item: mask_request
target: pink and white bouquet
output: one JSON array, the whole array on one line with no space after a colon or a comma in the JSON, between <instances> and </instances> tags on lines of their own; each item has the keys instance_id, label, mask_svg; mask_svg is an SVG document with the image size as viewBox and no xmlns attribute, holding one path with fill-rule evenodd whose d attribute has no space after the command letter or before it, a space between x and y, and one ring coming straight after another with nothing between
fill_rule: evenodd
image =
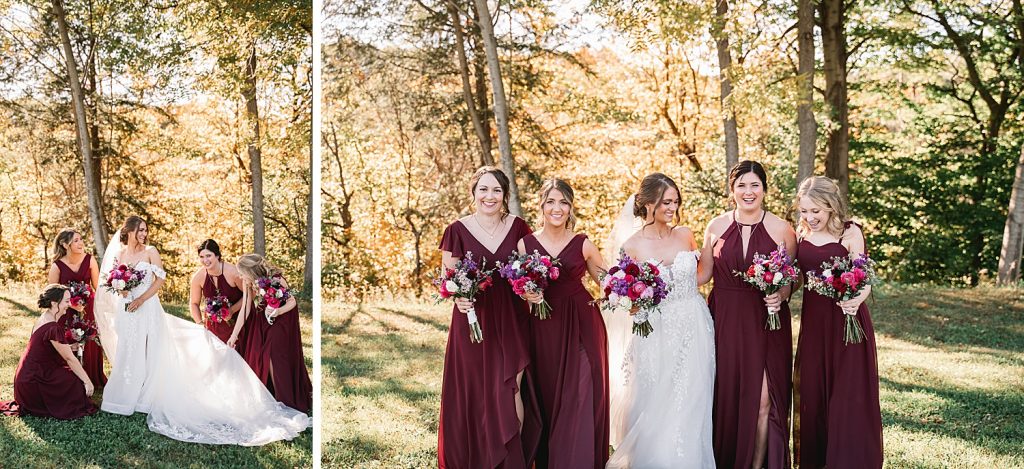
<instances>
[{"instance_id":1,"label":"pink and white bouquet","mask_svg":"<svg viewBox=\"0 0 1024 469\"><path fill-rule=\"evenodd\" d=\"M795 262L787 253L785 246L780 244L777 249L766 255L755 253L752 265L745 272L735 272L735 274L747 283L755 287L767 296L779 291L782 287L795 283L799 278L799 268L795 267ZM781 326L776 310L769 309L766 324L766 330L778 330Z\"/></svg>"},{"instance_id":2,"label":"pink and white bouquet","mask_svg":"<svg viewBox=\"0 0 1024 469\"><path fill-rule=\"evenodd\" d=\"M79 344L77 352L80 362L83 358L84 345L89 341L94 341L99 344L98 332L95 323L92 321L81 318L76 315L69 321L65 324L65 329L64 342L68 344Z\"/></svg>"},{"instance_id":3,"label":"pink and white bouquet","mask_svg":"<svg viewBox=\"0 0 1024 469\"><path fill-rule=\"evenodd\" d=\"M438 302L451 298L464 298L472 301L478 293L487 289L493 284L491 275L495 269L485 270L482 265L486 263L486 258L479 264L472 259L472 252L467 252L464 258L460 259L453 268L443 268L440 274L432 280L439 291L434 295ZM479 343L483 341L482 332L478 319L474 310L470 308L466 313L470 329L470 338L473 343Z\"/></svg>"},{"instance_id":4,"label":"pink and white bouquet","mask_svg":"<svg viewBox=\"0 0 1024 469\"><path fill-rule=\"evenodd\" d=\"M117 263L109 272L104 275L104 282L103 286L109 291L127 298L130 291L141 284L145 278L146 272L141 270L137 270L131 265L121 263Z\"/></svg>"},{"instance_id":5,"label":"pink and white bouquet","mask_svg":"<svg viewBox=\"0 0 1024 469\"><path fill-rule=\"evenodd\" d=\"M877 283L877 277L874 270L874 261L865 254L861 254L854 257L840 256L835 256L820 265L821 273L814 270L807 272L807 288L821 295L835 299L840 302L849 300L858 296L866 287ZM864 331L854 315L845 314L845 322L844 341L846 345L853 343L862 343L864 336Z\"/></svg>"},{"instance_id":6,"label":"pink and white bouquet","mask_svg":"<svg viewBox=\"0 0 1024 469\"><path fill-rule=\"evenodd\" d=\"M217 295L211 298L206 298L205 303L205 311L208 317L208 321L215 323L220 323L227 322L230 316L230 302L224 295Z\"/></svg>"},{"instance_id":7,"label":"pink and white bouquet","mask_svg":"<svg viewBox=\"0 0 1024 469\"><path fill-rule=\"evenodd\" d=\"M638 308L633 317L632 332L646 338L654 330L650 323L649 316L652 312L660 311L657 305L668 296L670 288L660 276L660 271L657 265L651 262L638 262L628 256L624 251L620 250L618 263L600 276L600 283L605 295L600 301L604 311L629 315L633 308Z\"/></svg>"},{"instance_id":8,"label":"pink and white bouquet","mask_svg":"<svg viewBox=\"0 0 1024 469\"><path fill-rule=\"evenodd\" d=\"M521 295L528 293L542 293L547 288L549 281L557 280L560 274L560 260L541 255L535 249L532 254L513 254L505 264L498 263L500 275L507 280L512 287L514 293ZM531 311L541 320L550 318L550 306L545 299L539 304L532 305Z\"/></svg>"},{"instance_id":9,"label":"pink and white bouquet","mask_svg":"<svg viewBox=\"0 0 1024 469\"><path fill-rule=\"evenodd\" d=\"M93 293L92 287L87 282L72 281L67 284L70 294L70 303L73 308L79 310L84 310L84 309Z\"/></svg>"},{"instance_id":10,"label":"pink and white bouquet","mask_svg":"<svg viewBox=\"0 0 1024 469\"><path fill-rule=\"evenodd\" d=\"M257 279L258 292L265 307L264 311L267 322L272 325L275 319L269 315L269 308L277 309L284 305L291 296L287 287L285 287L283 278L278 275L268 277L261 277Z\"/></svg>"}]
</instances>

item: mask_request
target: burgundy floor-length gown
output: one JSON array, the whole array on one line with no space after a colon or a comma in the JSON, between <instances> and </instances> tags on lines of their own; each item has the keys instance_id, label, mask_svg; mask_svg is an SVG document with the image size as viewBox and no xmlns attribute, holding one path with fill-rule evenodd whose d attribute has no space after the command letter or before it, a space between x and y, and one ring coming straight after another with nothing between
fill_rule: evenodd
<instances>
[{"instance_id":1,"label":"burgundy floor-length gown","mask_svg":"<svg viewBox=\"0 0 1024 469\"><path fill-rule=\"evenodd\" d=\"M483 335L482 343L471 343L467 317L454 306L444 361L438 434L438 459L440 469L524 469L532 466L540 436L540 417L534 399L528 365L530 360L528 347L529 313L526 303L512 292L511 287L495 271L491 274L495 283L476 297L474 306ZM489 269L515 252L518 241L531 231L522 219L514 218L510 229L495 252L488 251L459 220L446 227L439 249L452 253L452 257L463 258L470 252L476 262L486 261L485 268ZM514 396L517 391L516 375L525 369L521 392L525 413L522 431L516 411Z\"/></svg>"},{"instance_id":2,"label":"burgundy floor-length gown","mask_svg":"<svg viewBox=\"0 0 1024 469\"><path fill-rule=\"evenodd\" d=\"M755 253L767 255L778 247L765 228L762 217L761 221L751 226L747 250L744 257L740 223L734 221L722 235L720 246L716 246L713 273L714 284L708 302L715 326L715 344L717 363L713 416L713 444L717 466L721 469L752 467L762 384L762 376L766 375L771 408L768 419L767 451L764 468L772 469L789 468L789 417L792 382L792 332L789 305L784 302L778 313L781 325L779 330L770 331L765 329L767 310L761 292L736 276L734 272L748 270Z\"/></svg>"},{"instance_id":3,"label":"burgundy floor-length gown","mask_svg":"<svg viewBox=\"0 0 1024 469\"><path fill-rule=\"evenodd\" d=\"M291 311L276 317L272 326L265 318L265 304L261 300L259 305L253 309L247 322L248 334L244 357L249 365L278 401L294 409L308 413L312 408L312 384L305 364L302 346L298 305Z\"/></svg>"},{"instance_id":4,"label":"burgundy floor-length gown","mask_svg":"<svg viewBox=\"0 0 1024 469\"><path fill-rule=\"evenodd\" d=\"M98 408L85 393L84 385L49 341L65 342L65 327L55 322L49 322L39 327L31 336L17 368L14 381L14 395L17 411L22 415L29 415L67 420L79 418L96 413Z\"/></svg>"},{"instance_id":5,"label":"burgundy floor-length gown","mask_svg":"<svg viewBox=\"0 0 1024 469\"><path fill-rule=\"evenodd\" d=\"M242 290L228 283L222 270L220 275L213 277L206 273L202 288L203 298L212 298L219 295L223 295L227 298L231 305L234 305L244 297ZM212 332L219 338L226 343L229 339L233 331L236 319L236 315L232 315L228 321L220 322L216 322L211 319L207 319L206 324L206 328ZM236 349L240 349L238 352L244 356L240 344L245 344L246 340L244 328L240 333L239 337L236 343ZM205 309L205 302L202 307Z\"/></svg>"},{"instance_id":6,"label":"burgundy floor-length gown","mask_svg":"<svg viewBox=\"0 0 1024 469\"><path fill-rule=\"evenodd\" d=\"M882 430L879 397L879 381L875 339L871 317L866 304L860 304L856 317L864 331L864 342L844 345L845 316L835 300L805 288L804 292L795 370L795 424L794 461L799 468L860 469L881 468L883 460ZM805 240L800 243L797 257L801 271L820 270L821 264L835 256L848 257L848 250L839 241L817 246Z\"/></svg>"},{"instance_id":7,"label":"burgundy floor-length gown","mask_svg":"<svg viewBox=\"0 0 1024 469\"><path fill-rule=\"evenodd\" d=\"M609 456L609 406L607 336L602 316L582 281L587 272L587 264L582 250L587 235L577 234L557 255L561 264L559 278L550 282L543 295L551 307L550 317L542 320L530 314L530 331L531 364L543 426L543 431L537 458L537 468L604 468ZM537 252L554 258L532 234L523 238L527 253Z\"/></svg>"},{"instance_id":8,"label":"burgundy floor-length gown","mask_svg":"<svg viewBox=\"0 0 1024 469\"><path fill-rule=\"evenodd\" d=\"M105 385L107 380L103 367L103 351L100 344L93 341L88 341L83 352L82 363L87 375L96 387L101 387ZM91 255L86 254L77 272L58 258L55 263L59 270L59 284L68 285L72 282L81 282L91 286ZM96 293L94 292L87 300L82 317L95 323L95 318L93 309ZM70 313L78 313L70 308L61 320L65 322L70 321L73 315Z\"/></svg>"}]
</instances>

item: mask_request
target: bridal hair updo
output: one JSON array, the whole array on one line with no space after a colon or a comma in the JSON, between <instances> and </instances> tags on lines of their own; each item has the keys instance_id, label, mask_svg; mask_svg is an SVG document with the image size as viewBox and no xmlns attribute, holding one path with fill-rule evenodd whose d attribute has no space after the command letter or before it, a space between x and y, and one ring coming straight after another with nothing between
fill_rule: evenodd
<instances>
[{"instance_id":1,"label":"bridal hair updo","mask_svg":"<svg viewBox=\"0 0 1024 469\"><path fill-rule=\"evenodd\" d=\"M490 174L495 177L502 189L502 220L509 213L510 181L506 174L501 170L494 166L487 165L477 169L471 178L470 185L472 199L471 206L475 208L475 201L476 199L475 192L481 178L486 174Z\"/></svg>"},{"instance_id":2,"label":"bridal hair updo","mask_svg":"<svg viewBox=\"0 0 1024 469\"><path fill-rule=\"evenodd\" d=\"M633 211L634 216L641 218L646 220L648 214L647 205L660 203L667 189L672 188L676 190L677 194L681 197L681 192L673 179L662 173L653 173L648 175L641 181L639 189L635 196ZM678 208L674 216L678 217Z\"/></svg>"},{"instance_id":3,"label":"bridal hair updo","mask_svg":"<svg viewBox=\"0 0 1024 469\"><path fill-rule=\"evenodd\" d=\"M839 185L833 179L822 176L813 176L804 180L800 185L797 192L794 205L799 215L799 205L802 197L806 197L830 214L825 226L827 231L837 237L841 237L845 227L845 222L850 219L846 204L841 196ZM798 231L801 237L807 236L811 231L805 220L800 216Z\"/></svg>"},{"instance_id":4,"label":"bridal hair updo","mask_svg":"<svg viewBox=\"0 0 1024 469\"><path fill-rule=\"evenodd\" d=\"M45 286L38 298L37 306L42 309L50 309L53 303L60 303L63 299L64 294L68 291L68 287L60 284L50 284Z\"/></svg>"},{"instance_id":5,"label":"bridal hair updo","mask_svg":"<svg viewBox=\"0 0 1024 469\"><path fill-rule=\"evenodd\" d=\"M130 215L125 221L120 230L120 243L126 245L127 245L129 233L135 232L144 221L141 217L134 215Z\"/></svg>"},{"instance_id":6,"label":"bridal hair updo","mask_svg":"<svg viewBox=\"0 0 1024 469\"><path fill-rule=\"evenodd\" d=\"M62 258L66 256L68 252L68 246L72 241L75 234L79 234L74 228L63 228L56 237L53 251L54 261Z\"/></svg>"},{"instance_id":7,"label":"bridal hair updo","mask_svg":"<svg viewBox=\"0 0 1024 469\"><path fill-rule=\"evenodd\" d=\"M269 277L281 275L282 271L268 262L264 257L258 254L247 254L242 256L238 259L237 266L239 272L254 281L259 278L264 277Z\"/></svg>"},{"instance_id":8,"label":"bridal hair updo","mask_svg":"<svg viewBox=\"0 0 1024 469\"><path fill-rule=\"evenodd\" d=\"M197 254L201 254L202 250L207 250L214 254L220 261L222 257L219 244L213 239L206 239L197 246Z\"/></svg>"},{"instance_id":9,"label":"bridal hair updo","mask_svg":"<svg viewBox=\"0 0 1024 469\"><path fill-rule=\"evenodd\" d=\"M556 190L563 195L570 205L570 209L568 217L565 222L565 226L568 230L572 230L576 225L574 194L572 187L564 180L557 178L551 178L544 181L541 187L539 205L541 209L541 219L540 226L544 225L543 207L551 191Z\"/></svg>"}]
</instances>

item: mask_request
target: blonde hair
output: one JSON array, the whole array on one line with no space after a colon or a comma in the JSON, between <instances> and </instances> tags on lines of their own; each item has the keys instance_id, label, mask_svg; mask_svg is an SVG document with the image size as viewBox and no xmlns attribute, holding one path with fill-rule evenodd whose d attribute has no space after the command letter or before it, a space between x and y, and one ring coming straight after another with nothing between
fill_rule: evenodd
<instances>
[{"instance_id":1,"label":"blonde hair","mask_svg":"<svg viewBox=\"0 0 1024 469\"><path fill-rule=\"evenodd\" d=\"M570 231L574 229L576 223L576 219L574 211L575 207L574 198L574 192L570 185L564 180L556 178L549 178L543 183L540 190L539 206L540 210L540 225L544 226L543 206L551 191L556 190L563 195L570 206L570 210L569 215L564 226Z\"/></svg>"},{"instance_id":2,"label":"blonde hair","mask_svg":"<svg viewBox=\"0 0 1024 469\"><path fill-rule=\"evenodd\" d=\"M841 237L845 228L845 224L850 218L846 204L841 195L839 185L832 179L822 176L812 176L803 181L798 189L794 203L795 210L799 213L800 198L807 197L814 203L819 206L825 211L829 212L829 217L825 226L827 231L837 237ZM798 230L798 234L802 237L806 237L811 231L805 220L800 216Z\"/></svg>"},{"instance_id":3,"label":"blonde hair","mask_svg":"<svg viewBox=\"0 0 1024 469\"><path fill-rule=\"evenodd\" d=\"M239 272L249 277L254 281L259 278L276 276L282 274L281 270L271 264L262 256L258 254L247 254L242 256L238 259L237 266Z\"/></svg>"}]
</instances>

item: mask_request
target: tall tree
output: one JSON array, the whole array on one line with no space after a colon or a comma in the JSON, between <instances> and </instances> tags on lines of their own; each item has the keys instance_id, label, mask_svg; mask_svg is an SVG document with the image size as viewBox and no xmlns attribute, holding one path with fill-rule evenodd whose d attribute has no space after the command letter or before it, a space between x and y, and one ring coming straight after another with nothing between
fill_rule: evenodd
<instances>
[{"instance_id":1,"label":"tall tree","mask_svg":"<svg viewBox=\"0 0 1024 469\"><path fill-rule=\"evenodd\" d=\"M849 113L847 75L847 64L848 52L846 30L846 12L850 4L845 0L820 0L818 5L824 58L825 98L830 115L831 124L828 131L825 167L827 176L837 181L844 198L849 197Z\"/></svg>"},{"instance_id":2,"label":"tall tree","mask_svg":"<svg viewBox=\"0 0 1024 469\"><path fill-rule=\"evenodd\" d=\"M494 113L499 136L499 149L502 169L510 179L510 188L509 207L512 214L517 216L522 214L522 208L516 174L515 163L511 148L509 125L509 112L497 50L497 43L494 33L487 0L474 0L479 20L478 22L486 54L494 102Z\"/></svg>"},{"instance_id":3,"label":"tall tree","mask_svg":"<svg viewBox=\"0 0 1024 469\"><path fill-rule=\"evenodd\" d=\"M71 90L74 118L78 140L79 151L82 158L86 185L87 189L90 218L96 250L96 255L102 257L105 250L107 237L106 224L101 196L101 190L99 176L100 172L98 168L93 167L99 163L93 159L93 150L90 130L87 120L84 94L79 77L77 61L74 54L69 36L66 13L61 0L52 0L53 12L57 23L64 56L68 80Z\"/></svg>"},{"instance_id":4,"label":"tall tree","mask_svg":"<svg viewBox=\"0 0 1024 469\"><path fill-rule=\"evenodd\" d=\"M266 255L266 235L264 211L262 156L258 102L257 97L257 50L254 38L248 49L249 53L245 68L245 78L242 92L246 108L246 120L248 125L247 146L247 152L250 160L249 164L252 194L251 201L253 217L254 251L261 255Z\"/></svg>"},{"instance_id":5,"label":"tall tree","mask_svg":"<svg viewBox=\"0 0 1024 469\"><path fill-rule=\"evenodd\" d=\"M816 149L817 126L813 111L813 88L815 65L814 24L814 0L798 0L797 12L798 16L798 101L797 109L799 136L799 147L798 170L796 185L800 185L802 181L813 174Z\"/></svg>"},{"instance_id":6,"label":"tall tree","mask_svg":"<svg viewBox=\"0 0 1024 469\"><path fill-rule=\"evenodd\" d=\"M462 83L463 98L465 102L469 116L480 145L482 165L493 165L494 161L491 151L491 140L488 127L486 127L481 114L477 109L477 104L474 98L470 81L470 71L465 49L466 45L465 36L459 11L453 0L445 3L451 20L455 40L455 49L459 64L460 76Z\"/></svg>"},{"instance_id":7,"label":"tall tree","mask_svg":"<svg viewBox=\"0 0 1024 469\"><path fill-rule=\"evenodd\" d=\"M726 161L726 174L739 162L739 152L736 114L733 108L731 71L732 60L727 29L729 6L728 0L716 0L715 20L713 30L716 43L720 74L720 85L721 89L720 98L723 117L723 127L725 139Z\"/></svg>"},{"instance_id":8,"label":"tall tree","mask_svg":"<svg viewBox=\"0 0 1024 469\"><path fill-rule=\"evenodd\" d=\"M1024 254L1024 147L1022 147L1016 168L1014 182L1010 199L1008 213L1005 225L998 267L998 277L997 281L999 285L1014 285L1021 279L1021 271L1020 267L1021 259Z\"/></svg>"}]
</instances>

